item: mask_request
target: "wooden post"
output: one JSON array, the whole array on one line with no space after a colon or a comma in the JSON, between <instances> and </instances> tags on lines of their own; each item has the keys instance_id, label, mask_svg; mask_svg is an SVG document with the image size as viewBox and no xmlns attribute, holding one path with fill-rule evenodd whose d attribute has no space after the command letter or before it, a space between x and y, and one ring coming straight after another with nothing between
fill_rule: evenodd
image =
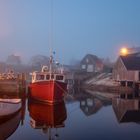
<instances>
[{"instance_id":1,"label":"wooden post","mask_svg":"<svg viewBox=\"0 0 140 140\"><path fill-rule=\"evenodd\" d=\"M125 81L125 89L127 89L127 81ZM125 90L125 99L127 99L127 92Z\"/></svg>"},{"instance_id":2,"label":"wooden post","mask_svg":"<svg viewBox=\"0 0 140 140\"><path fill-rule=\"evenodd\" d=\"M138 97L139 95L139 87L138 83L135 83L135 86L134 91L135 97Z\"/></svg>"}]
</instances>

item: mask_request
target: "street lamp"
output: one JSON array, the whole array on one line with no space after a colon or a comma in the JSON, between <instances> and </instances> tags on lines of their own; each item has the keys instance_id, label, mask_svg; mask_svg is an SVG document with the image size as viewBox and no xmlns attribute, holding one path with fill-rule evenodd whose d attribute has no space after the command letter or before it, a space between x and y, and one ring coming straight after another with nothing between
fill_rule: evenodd
<instances>
[{"instance_id":1,"label":"street lamp","mask_svg":"<svg viewBox=\"0 0 140 140\"><path fill-rule=\"evenodd\" d=\"M128 53L128 48L124 47L120 49L120 55L124 56L128 55L129 51Z\"/></svg>"}]
</instances>

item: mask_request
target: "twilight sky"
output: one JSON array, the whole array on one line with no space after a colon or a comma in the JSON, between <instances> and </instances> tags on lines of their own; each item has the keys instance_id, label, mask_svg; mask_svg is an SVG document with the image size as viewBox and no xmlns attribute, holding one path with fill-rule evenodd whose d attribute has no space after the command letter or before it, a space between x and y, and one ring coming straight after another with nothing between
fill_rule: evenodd
<instances>
[{"instance_id":1,"label":"twilight sky","mask_svg":"<svg viewBox=\"0 0 140 140\"><path fill-rule=\"evenodd\" d=\"M49 44L48 42L52 32L52 42L53 49L56 53L56 58L62 63L68 64L70 62L74 60L80 60L88 53L94 54L102 58L108 57L112 60L115 60L118 54L120 48L125 45L129 47L135 47L140 46L140 0L53 0L53 10L52 31L49 30L50 24L49 10L50 6L50 0L0 0L0 60L5 61L8 55L14 54L21 55L21 58L27 61L33 56L39 54L49 56Z\"/></svg>"}]
</instances>

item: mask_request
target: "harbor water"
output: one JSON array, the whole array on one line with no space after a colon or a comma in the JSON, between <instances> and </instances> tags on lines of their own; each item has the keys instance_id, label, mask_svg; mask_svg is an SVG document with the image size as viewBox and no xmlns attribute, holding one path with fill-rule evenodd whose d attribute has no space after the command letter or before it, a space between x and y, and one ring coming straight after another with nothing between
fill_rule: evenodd
<instances>
[{"instance_id":1,"label":"harbor water","mask_svg":"<svg viewBox=\"0 0 140 140\"><path fill-rule=\"evenodd\" d=\"M8 119L3 119L0 124L0 140L6 139L11 140L39 140L37 139L44 140L94 140L92 139L99 140L125 140L123 139L132 140L140 140L140 126L139 122L140 118L139 104L138 107L135 101L134 104L134 108L130 104L132 103L128 103L131 109L125 107L125 101L121 102L117 101L115 103L110 100L104 98L91 95L85 92L77 92L72 94L68 94L64 102L58 105L52 106L27 99L23 100L22 108ZM135 115L132 114L135 113Z\"/></svg>"}]
</instances>

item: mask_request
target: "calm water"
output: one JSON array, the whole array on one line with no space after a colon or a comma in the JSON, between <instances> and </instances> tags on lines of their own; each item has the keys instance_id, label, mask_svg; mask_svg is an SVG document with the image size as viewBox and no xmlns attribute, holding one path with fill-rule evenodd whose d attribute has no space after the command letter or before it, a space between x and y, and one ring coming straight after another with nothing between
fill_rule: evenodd
<instances>
[{"instance_id":1,"label":"calm water","mask_svg":"<svg viewBox=\"0 0 140 140\"><path fill-rule=\"evenodd\" d=\"M111 102L105 99L101 98L92 96L94 95L89 95L86 93L78 93L67 97L65 102L57 106L52 107L52 106L45 105L31 101L26 100L26 104L24 101L22 110L17 113L8 119L6 119L0 124L0 128L1 132L0 140L2 140L2 136L7 136L9 140L50 140L48 139L57 140L119 140L125 140L123 139L132 140L140 140L140 126L139 122L140 118L139 111L134 111L135 106L137 109L137 102L121 101L113 101L114 110L111 103ZM50 126L55 127L57 128L51 128ZM127 110L131 110L130 112Z\"/></svg>"}]
</instances>

